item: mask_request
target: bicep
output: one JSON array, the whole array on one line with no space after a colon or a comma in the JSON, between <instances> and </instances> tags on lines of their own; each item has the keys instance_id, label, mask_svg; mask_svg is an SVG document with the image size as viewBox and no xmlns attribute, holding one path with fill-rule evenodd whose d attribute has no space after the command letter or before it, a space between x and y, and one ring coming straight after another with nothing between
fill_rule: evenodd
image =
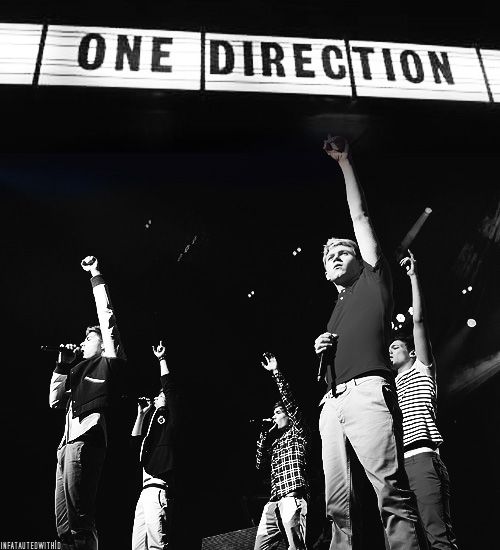
<instances>
[{"instance_id":1,"label":"bicep","mask_svg":"<svg viewBox=\"0 0 500 550\"><path fill-rule=\"evenodd\" d=\"M364 261L373 267L375 266L381 255L380 249L375 232L370 219L367 215L361 215L353 219L353 226L356 239L359 247L360 253Z\"/></svg>"}]
</instances>

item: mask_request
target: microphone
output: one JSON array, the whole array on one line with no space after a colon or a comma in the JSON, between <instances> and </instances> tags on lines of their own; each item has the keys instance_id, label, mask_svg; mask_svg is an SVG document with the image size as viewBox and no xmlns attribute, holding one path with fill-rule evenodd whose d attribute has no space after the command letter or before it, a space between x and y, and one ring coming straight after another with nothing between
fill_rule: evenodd
<instances>
[{"instance_id":1,"label":"microphone","mask_svg":"<svg viewBox=\"0 0 500 550\"><path fill-rule=\"evenodd\" d=\"M77 353L81 352L81 348L77 345L73 350L69 350L65 345L40 345L40 350L44 352L58 352L66 350L67 351L73 351L73 353L77 354Z\"/></svg>"},{"instance_id":2,"label":"microphone","mask_svg":"<svg viewBox=\"0 0 500 550\"><path fill-rule=\"evenodd\" d=\"M331 333L331 337L333 338L332 345L324 350L319 354L319 363L317 377L318 382L324 379L329 359L333 360L334 356L335 348L337 342L338 336L337 334Z\"/></svg>"},{"instance_id":3,"label":"microphone","mask_svg":"<svg viewBox=\"0 0 500 550\"><path fill-rule=\"evenodd\" d=\"M325 378L326 370L325 350L319 354L319 363L317 376L317 380L318 382Z\"/></svg>"},{"instance_id":4,"label":"microphone","mask_svg":"<svg viewBox=\"0 0 500 550\"><path fill-rule=\"evenodd\" d=\"M271 418L264 418L260 419L250 419L249 422L252 423L262 422L263 423L269 423L273 422L273 419Z\"/></svg>"}]
</instances>

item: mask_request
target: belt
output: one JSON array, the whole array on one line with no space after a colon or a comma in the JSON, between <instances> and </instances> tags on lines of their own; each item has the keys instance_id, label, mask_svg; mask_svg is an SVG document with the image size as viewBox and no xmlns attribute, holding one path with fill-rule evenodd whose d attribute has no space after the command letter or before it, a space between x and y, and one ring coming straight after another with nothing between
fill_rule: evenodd
<instances>
[{"instance_id":1,"label":"belt","mask_svg":"<svg viewBox=\"0 0 500 550\"><path fill-rule=\"evenodd\" d=\"M421 447L404 452L404 458L408 458L425 452L430 452L439 455L439 450L437 449L433 449L429 447Z\"/></svg>"},{"instance_id":2,"label":"belt","mask_svg":"<svg viewBox=\"0 0 500 550\"><path fill-rule=\"evenodd\" d=\"M167 483L165 482L162 483L157 481L155 482L147 482L144 484L142 489L150 488L151 487L161 489L168 490L169 487Z\"/></svg>"},{"instance_id":3,"label":"belt","mask_svg":"<svg viewBox=\"0 0 500 550\"><path fill-rule=\"evenodd\" d=\"M348 388L353 387L367 380L372 379L379 379L384 377L378 375L372 376L371 375L362 377L354 378L346 382L339 384L335 386L335 393L332 388L324 395L319 405L321 406L326 400L332 398L337 397L344 393Z\"/></svg>"}]
</instances>

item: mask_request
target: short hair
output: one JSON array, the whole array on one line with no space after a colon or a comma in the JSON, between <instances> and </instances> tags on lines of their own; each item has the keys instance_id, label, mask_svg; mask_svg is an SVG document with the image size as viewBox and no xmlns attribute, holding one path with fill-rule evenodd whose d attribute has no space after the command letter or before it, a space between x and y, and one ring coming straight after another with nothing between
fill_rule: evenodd
<instances>
[{"instance_id":1,"label":"short hair","mask_svg":"<svg viewBox=\"0 0 500 550\"><path fill-rule=\"evenodd\" d=\"M358 244L354 241L350 239L334 238L330 238L324 246L323 249L323 263L325 266L326 258L331 248L341 245L352 248L355 254L356 260L357 258L360 262L362 259Z\"/></svg>"},{"instance_id":2,"label":"short hair","mask_svg":"<svg viewBox=\"0 0 500 550\"><path fill-rule=\"evenodd\" d=\"M406 346L408 352L414 351L415 349L414 339L412 335L408 335L393 333L392 336L391 342L398 341L399 341L403 342Z\"/></svg>"},{"instance_id":3,"label":"short hair","mask_svg":"<svg viewBox=\"0 0 500 550\"><path fill-rule=\"evenodd\" d=\"M88 326L86 330L86 335L87 337L89 333L94 332L98 335L102 342L103 338L101 329L99 325L95 325L93 326Z\"/></svg>"},{"instance_id":4,"label":"short hair","mask_svg":"<svg viewBox=\"0 0 500 550\"><path fill-rule=\"evenodd\" d=\"M276 408L281 407L285 413L286 414L288 415L286 408L282 400L280 400L276 402L273 408L273 413Z\"/></svg>"}]
</instances>

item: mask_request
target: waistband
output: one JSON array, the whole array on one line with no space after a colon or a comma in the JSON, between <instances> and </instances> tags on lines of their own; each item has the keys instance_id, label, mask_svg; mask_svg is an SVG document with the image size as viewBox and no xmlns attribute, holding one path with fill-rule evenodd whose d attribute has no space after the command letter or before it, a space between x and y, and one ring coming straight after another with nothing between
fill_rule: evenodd
<instances>
[{"instance_id":1,"label":"waistband","mask_svg":"<svg viewBox=\"0 0 500 550\"><path fill-rule=\"evenodd\" d=\"M142 490L144 490L148 488L155 488L166 491L166 493L169 493L169 486L166 482L162 483L156 482L149 482L145 484L144 484L142 488Z\"/></svg>"},{"instance_id":2,"label":"waistband","mask_svg":"<svg viewBox=\"0 0 500 550\"><path fill-rule=\"evenodd\" d=\"M429 452L435 454L439 455L439 450L437 449L433 449L429 447L421 447L404 452L404 458L409 458L418 454Z\"/></svg>"},{"instance_id":3,"label":"waistband","mask_svg":"<svg viewBox=\"0 0 500 550\"><path fill-rule=\"evenodd\" d=\"M363 382L372 379L381 379L385 381L387 380L383 376L377 375L372 375L368 376L364 376L352 379L346 382L339 384L335 386L335 392L331 389L324 395L320 402L320 406L328 399L340 396L342 394L349 388L358 385Z\"/></svg>"}]
</instances>

